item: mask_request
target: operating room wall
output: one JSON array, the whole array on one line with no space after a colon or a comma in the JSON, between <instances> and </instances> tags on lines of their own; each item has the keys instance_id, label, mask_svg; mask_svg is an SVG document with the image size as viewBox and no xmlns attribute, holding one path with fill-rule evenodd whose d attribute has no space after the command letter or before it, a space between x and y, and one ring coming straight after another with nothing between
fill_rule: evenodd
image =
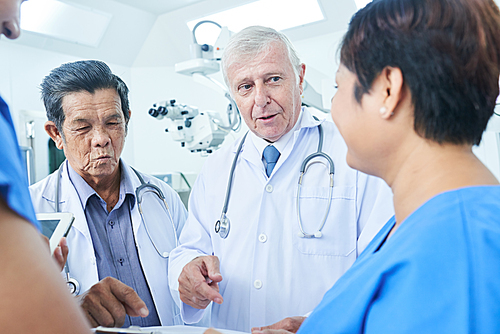
<instances>
[{"instance_id":1,"label":"operating room wall","mask_svg":"<svg viewBox=\"0 0 500 334\"><path fill-rule=\"evenodd\" d=\"M141 51L141 65L129 67L108 63L113 71L121 77L129 85L132 114L125 146L122 155L125 161L145 172L155 174L165 174L179 171L191 176L190 181L199 173L206 158L198 153L192 153L173 140L165 130L167 125L166 120L159 121L148 115L149 108L156 102L173 99L181 103L198 107L200 111L212 110L221 112L223 116L228 102L222 94L211 88L196 82L190 77L175 73L173 66L145 66L147 59L146 55L154 52L154 45L160 43L161 33L153 30L154 39L145 45ZM39 86L43 78L52 69L63 63L81 59L76 57L20 45L3 40L0 45L0 94L9 103L21 145L27 144L23 122L33 114L37 122L36 141L36 180L42 179L48 172L47 145L48 137L43 130L45 120L43 104L40 100ZM329 109L332 96L335 92L334 79L338 64L336 51L343 32L314 36L315 37L294 42L301 58L306 64L306 78L317 91L323 94L323 107ZM494 116L489 125L483 141L474 151L483 162L490 168L497 178L500 178L500 162L499 149L500 117ZM246 131L246 126L237 133L232 132L228 135L224 144L234 141ZM223 81L220 72L213 75L216 80ZM180 43L174 47L187 47L187 43ZM321 115L330 118L329 114Z\"/></svg>"},{"instance_id":2,"label":"operating room wall","mask_svg":"<svg viewBox=\"0 0 500 334\"><path fill-rule=\"evenodd\" d=\"M35 172L37 181L48 175L49 168L48 161L48 144L49 138L43 128L46 119L44 107L40 97L40 84L43 78L54 68L66 62L81 60L79 58L58 53L46 51L13 43L9 41L0 41L0 94L9 105L20 145L28 145L24 122L31 120L35 120ZM128 85L130 81L130 68L113 64L108 64L114 72L120 76ZM133 146L126 143L122 157L133 160ZM128 136L127 142L133 141L133 129Z\"/></svg>"}]
</instances>

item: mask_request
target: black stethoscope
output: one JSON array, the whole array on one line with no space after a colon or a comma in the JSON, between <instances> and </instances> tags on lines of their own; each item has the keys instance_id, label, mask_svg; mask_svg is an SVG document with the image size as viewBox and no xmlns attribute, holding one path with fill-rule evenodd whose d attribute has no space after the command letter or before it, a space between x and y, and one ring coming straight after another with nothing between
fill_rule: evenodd
<instances>
[{"instance_id":1,"label":"black stethoscope","mask_svg":"<svg viewBox=\"0 0 500 334\"><path fill-rule=\"evenodd\" d=\"M143 178L135 169L131 167L137 176L141 183L141 185L137 187L135 191L139 212L144 223L145 230L150 240L159 256L165 259L169 257L169 252L165 251L160 251L156 245L148 229L144 215L144 212L142 208L143 195L149 192L155 194L162 202L170 219L172 225L176 248L178 244L177 230L164 195L160 188L153 184L145 182ZM66 262L64 269L65 273L67 287L71 294L78 295L80 292L81 287L79 282L74 278L70 277L69 268ZM55 212L59 212L60 179L61 175L61 166L58 170L56 188Z\"/></svg>"},{"instance_id":2,"label":"black stethoscope","mask_svg":"<svg viewBox=\"0 0 500 334\"><path fill-rule=\"evenodd\" d=\"M304 159L301 166L298 184L297 201L297 209L298 223L300 230L298 236L302 238L322 238L322 230L325 224L330 208L333 195L334 175L334 163L330 156L322 151L324 137L321 123L318 125L319 137L319 142L317 152L311 154ZM315 163L320 163L325 164L321 161L314 161L309 164L311 160L318 157L324 158L328 162L329 168L329 173L330 181L328 205L323 219L318 229L315 233L311 234L305 232L303 226L300 213L300 193L302 185L303 177L309 167L310 166ZM222 239L226 239L230 230L230 221L227 215L228 204L232 185L232 181L237 161L248 132L247 132L242 139L238 147L234 158L232 164L223 207L220 219L215 222L215 231Z\"/></svg>"}]
</instances>

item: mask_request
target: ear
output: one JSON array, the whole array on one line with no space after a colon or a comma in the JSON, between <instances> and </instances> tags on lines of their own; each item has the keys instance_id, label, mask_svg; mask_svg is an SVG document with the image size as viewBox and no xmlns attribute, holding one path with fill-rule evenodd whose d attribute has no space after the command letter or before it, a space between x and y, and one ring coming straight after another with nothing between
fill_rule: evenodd
<instances>
[{"instance_id":1,"label":"ear","mask_svg":"<svg viewBox=\"0 0 500 334\"><path fill-rule=\"evenodd\" d=\"M54 122L50 121L47 121L44 126L44 129L54 142L56 146L58 149L63 150L63 141L61 133L59 131L56 126Z\"/></svg>"},{"instance_id":2,"label":"ear","mask_svg":"<svg viewBox=\"0 0 500 334\"><path fill-rule=\"evenodd\" d=\"M128 122L129 124L131 114L131 110L129 108L128 113L128 117L129 115L127 122L126 120L125 131L125 138L128 134Z\"/></svg>"},{"instance_id":3,"label":"ear","mask_svg":"<svg viewBox=\"0 0 500 334\"><path fill-rule=\"evenodd\" d=\"M383 69L378 79L384 94L383 101L383 108L385 108L385 112L381 112L381 116L387 119L394 115L398 106L405 96L403 75L401 70L398 68L388 66Z\"/></svg>"},{"instance_id":4,"label":"ear","mask_svg":"<svg viewBox=\"0 0 500 334\"><path fill-rule=\"evenodd\" d=\"M306 66L303 62L300 66L299 79L300 94L301 96L303 92L305 72Z\"/></svg>"}]
</instances>

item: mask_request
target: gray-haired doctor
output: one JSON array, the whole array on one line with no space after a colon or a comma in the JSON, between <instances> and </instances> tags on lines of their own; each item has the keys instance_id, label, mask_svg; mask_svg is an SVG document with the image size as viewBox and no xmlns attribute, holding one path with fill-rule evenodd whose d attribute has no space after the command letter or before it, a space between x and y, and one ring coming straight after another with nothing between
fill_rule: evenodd
<instances>
[{"instance_id":1,"label":"gray-haired doctor","mask_svg":"<svg viewBox=\"0 0 500 334\"><path fill-rule=\"evenodd\" d=\"M127 94L128 90L124 82L110 71L104 62L90 60L64 64L52 71L42 82L42 96L46 107L48 118L45 128L59 149L63 149L67 159L58 170L30 188L36 212L68 211L75 215L75 221L67 239L69 250L67 265L70 281L79 286L83 307L92 325L112 326L117 327L134 325L141 326L172 325L182 324L177 306L170 294L167 277L169 253L177 244L178 234L182 228L187 214L184 206L176 192L165 183L155 178L136 171L126 164L120 157L125 140L130 113Z\"/></svg>"},{"instance_id":2,"label":"gray-haired doctor","mask_svg":"<svg viewBox=\"0 0 500 334\"><path fill-rule=\"evenodd\" d=\"M226 82L250 131L245 137L217 151L207 159L191 193L188 219L180 237L181 245L172 252L169 268L170 287L182 298L181 313L185 322L196 322L204 316L205 309L212 302L211 325L217 328L248 331L253 327L269 325L288 317L304 315L313 309L332 285L352 264L377 231L393 215L392 194L384 181L350 169L345 162L346 146L334 123L316 120L306 107L300 106L305 70L288 38L280 32L264 27L249 27L232 36L224 52L222 64ZM298 183L304 161L307 166L300 189ZM232 190L227 197L228 182ZM317 158L308 160L312 153Z\"/></svg>"}]
</instances>

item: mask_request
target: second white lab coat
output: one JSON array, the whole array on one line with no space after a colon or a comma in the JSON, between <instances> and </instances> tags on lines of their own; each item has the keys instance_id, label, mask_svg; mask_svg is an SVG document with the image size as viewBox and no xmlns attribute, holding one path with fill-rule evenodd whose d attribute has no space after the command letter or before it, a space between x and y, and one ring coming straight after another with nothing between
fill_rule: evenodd
<instances>
[{"instance_id":1,"label":"second white lab coat","mask_svg":"<svg viewBox=\"0 0 500 334\"><path fill-rule=\"evenodd\" d=\"M67 262L71 277L77 279L81 286L80 294L84 292L99 281L96 260L92 240L80 199L77 192L68 176L67 160L61 167L60 193L59 204L60 212L70 212L74 214L75 220L67 238L69 253ZM136 202L131 212L131 220L139 259L162 325L178 325L183 323L180 316L178 307L170 294L167 277L168 260L159 256L147 234ZM57 175L57 171L30 187L30 192L36 213L54 212ZM143 207L147 204L149 210L159 210L147 215L149 233L155 236L155 240L159 249L169 249L173 239L166 237L158 237L170 232L172 229L161 227L165 224L171 224L166 212L160 205L148 205L145 200ZM179 234L184 224L187 214L186 210L177 193L165 183L153 177L140 173L146 183L153 183L161 189L169 206L178 234ZM130 167L122 161L122 170L130 179L135 190L141 183L138 178ZM163 240L163 244L157 243Z\"/></svg>"},{"instance_id":2,"label":"second white lab coat","mask_svg":"<svg viewBox=\"0 0 500 334\"><path fill-rule=\"evenodd\" d=\"M178 288L177 280L185 264L200 255L218 255L223 281L218 285L224 300L223 305L212 304L211 327L248 331L251 327L269 325L289 316L303 315L313 310L324 294L353 263L358 255L393 214L392 191L381 179L365 175L348 167L346 163L346 146L333 122L323 122L324 140L323 149L334 161L335 169L333 198L321 239L300 238L296 204L299 170L303 160L317 150L319 139L318 122L304 109L300 124L276 165L271 176L267 179L261 157L251 138L247 136L235 169L227 215L231 222L229 236L223 240L215 231L214 224L220 217L232 162L240 139L229 147L223 148L208 158L193 188L190 199L188 220L180 238L181 245L172 252L169 267L170 288L176 293ZM305 232L316 233L324 216L328 201L329 183L328 171L323 164L313 164L305 175L300 199L301 215ZM182 303L181 312L185 322L197 322L204 313Z\"/></svg>"}]
</instances>

